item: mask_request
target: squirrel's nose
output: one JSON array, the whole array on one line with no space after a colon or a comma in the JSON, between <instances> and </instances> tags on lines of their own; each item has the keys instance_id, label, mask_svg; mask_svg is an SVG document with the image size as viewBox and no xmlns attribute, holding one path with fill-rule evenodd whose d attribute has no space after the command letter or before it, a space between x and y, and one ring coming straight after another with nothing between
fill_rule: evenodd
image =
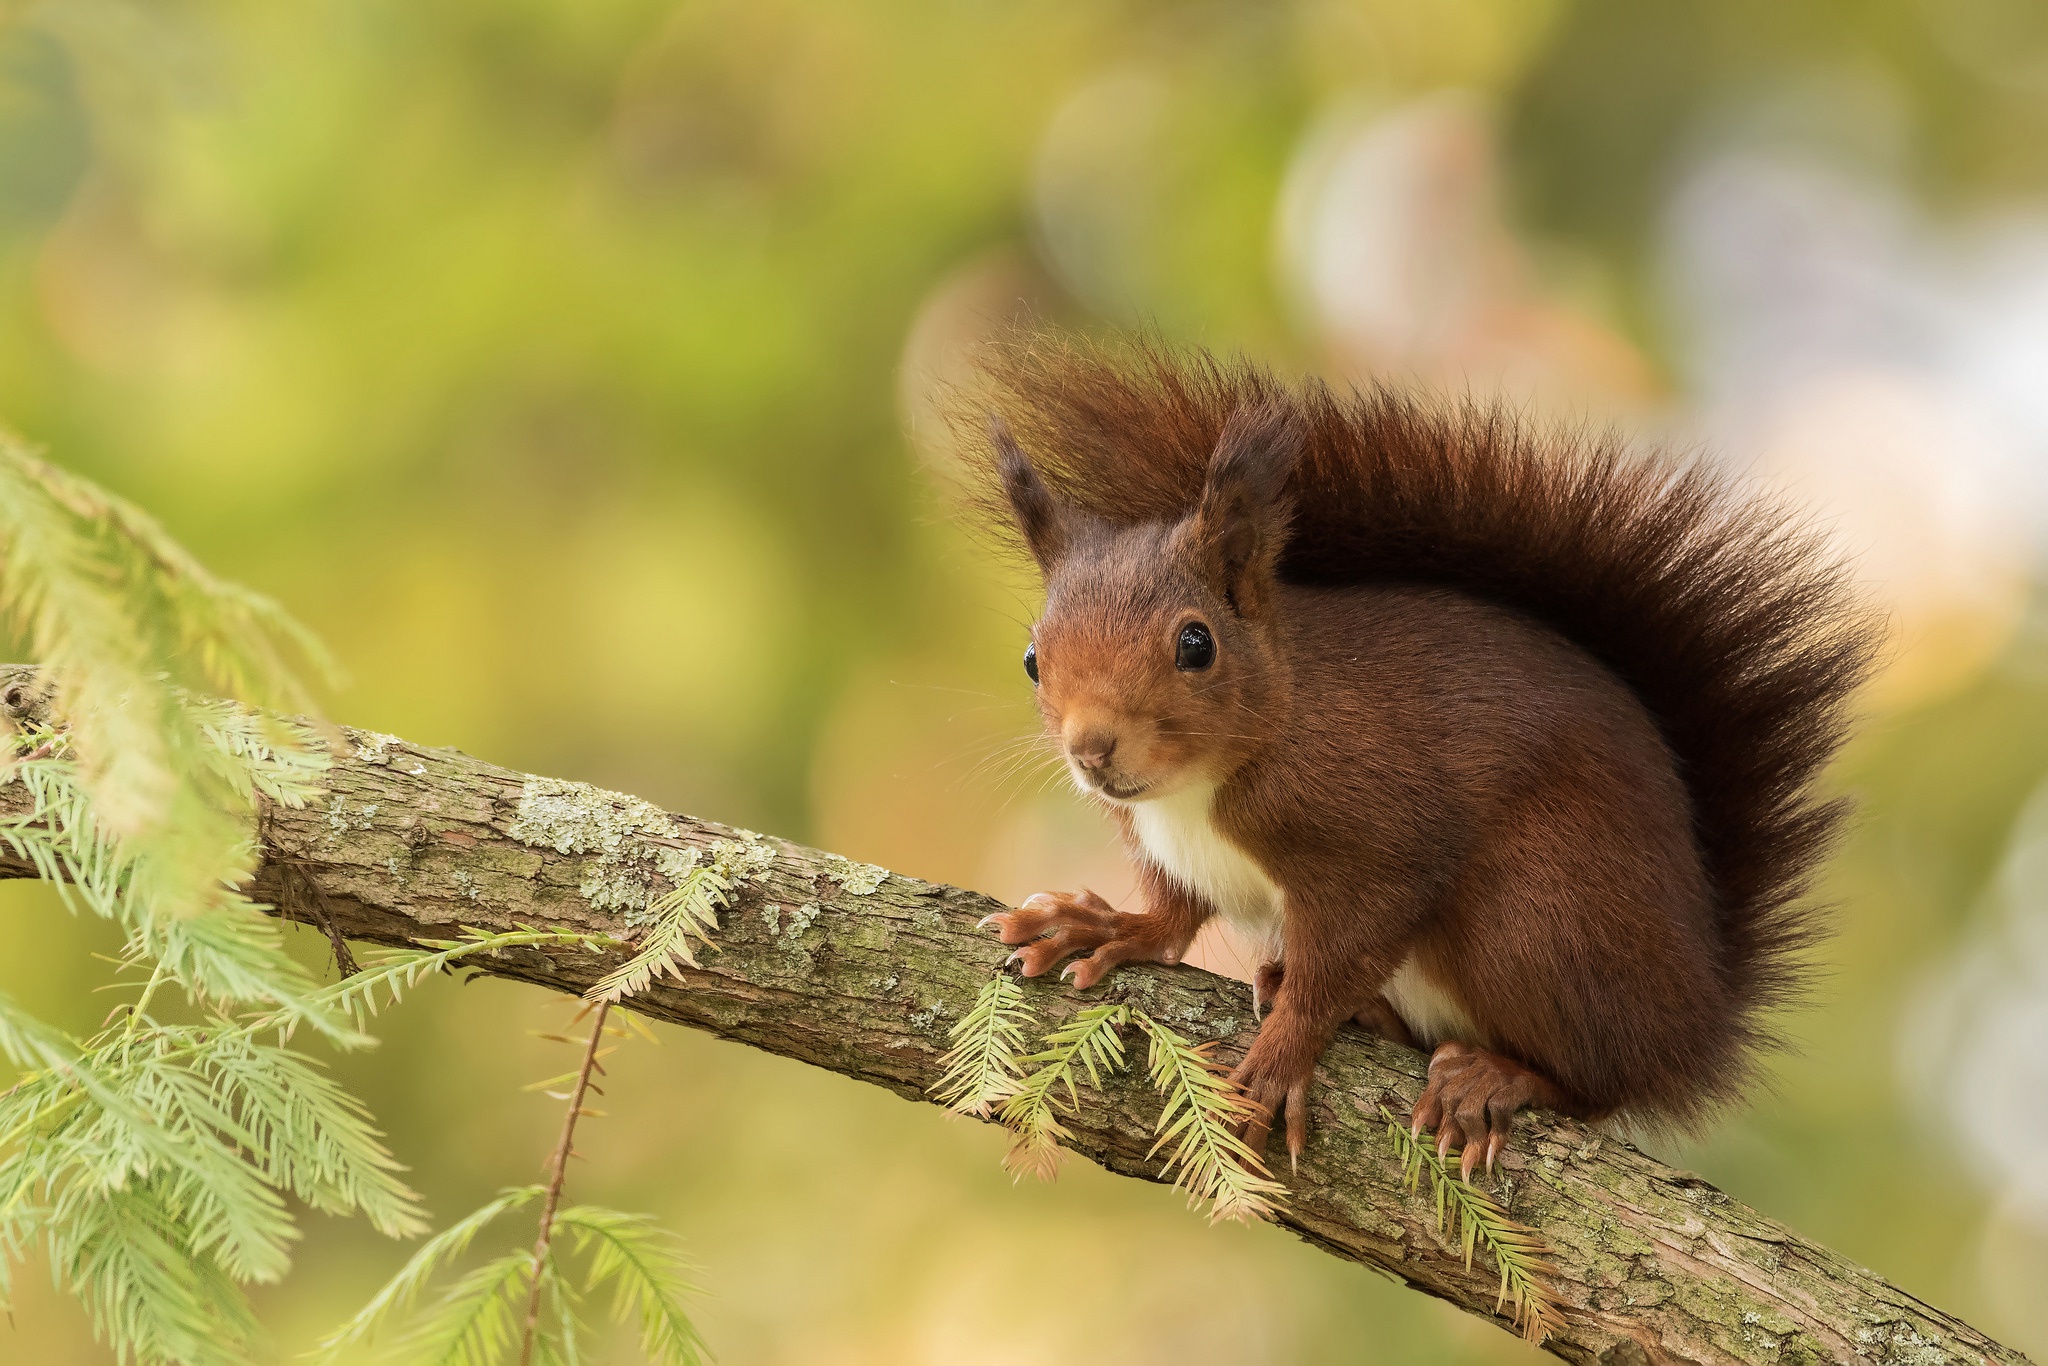
<instances>
[{"instance_id":1,"label":"squirrel's nose","mask_svg":"<svg viewBox=\"0 0 2048 1366\"><path fill-rule=\"evenodd\" d=\"M1084 732L1069 743L1068 750L1076 762L1085 770L1099 770L1107 766L1115 750L1117 742L1115 735L1104 732Z\"/></svg>"}]
</instances>

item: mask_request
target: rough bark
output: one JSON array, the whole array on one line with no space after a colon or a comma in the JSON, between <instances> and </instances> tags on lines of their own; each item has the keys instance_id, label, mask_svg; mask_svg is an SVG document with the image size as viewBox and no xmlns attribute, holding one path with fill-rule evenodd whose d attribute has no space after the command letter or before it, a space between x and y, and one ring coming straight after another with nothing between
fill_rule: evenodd
<instances>
[{"instance_id":1,"label":"rough bark","mask_svg":"<svg viewBox=\"0 0 2048 1366\"><path fill-rule=\"evenodd\" d=\"M625 936L692 849L738 879L714 952L679 984L661 982L634 1000L637 1011L858 1078L919 1102L938 1077L949 1028L1008 954L975 922L999 904L976 893L901 876L803 846L661 811L633 797L501 769L454 751L421 748L392 737L348 730L324 804L264 812L265 859L254 894L330 934L394 945L453 935L459 928L565 927ZM1524 1117L1495 1192L1518 1218L1537 1227L1556 1253L1552 1288L1568 1319L1545 1350L1578 1363L2015 1363L2025 1358L1890 1283L1733 1200L1709 1184L1584 1125L1539 1114ZM1437 1228L1427 1195L1406 1193L1380 1107L1405 1116L1423 1079L1422 1056L1347 1027L1320 1067L1310 1140L1279 1221L1310 1242L1496 1322L1497 1278L1482 1258L1471 1267ZM1086 1000L1125 999L1234 1059L1255 1032L1247 987L1192 968L1124 967ZM1075 1151L1119 1174L1158 1181L1158 1163L1146 1160L1158 1101L1136 1070L1085 1096L1072 1127ZM471 962L486 972L565 992L583 992L620 957L518 950ZM1062 983L1028 982L1029 999L1048 1026L1086 1002ZM12 786L0 790L0 813L20 799Z\"/></svg>"}]
</instances>

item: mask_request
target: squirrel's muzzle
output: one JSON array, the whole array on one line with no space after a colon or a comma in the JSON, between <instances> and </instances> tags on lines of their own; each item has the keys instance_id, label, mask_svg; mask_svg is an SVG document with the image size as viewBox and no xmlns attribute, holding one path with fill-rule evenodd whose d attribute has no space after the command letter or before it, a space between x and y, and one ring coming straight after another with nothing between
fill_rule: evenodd
<instances>
[{"instance_id":1,"label":"squirrel's muzzle","mask_svg":"<svg viewBox=\"0 0 2048 1366\"><path fill-rule=\"evenodd\" d=\"M1117 736L1111 732L1091 729L1078 734L1068 740L1066 748L1073 761L1082 769L1091 773L1107 769L1111 762L1117 747Z\"/></svg>"}]
</instances>

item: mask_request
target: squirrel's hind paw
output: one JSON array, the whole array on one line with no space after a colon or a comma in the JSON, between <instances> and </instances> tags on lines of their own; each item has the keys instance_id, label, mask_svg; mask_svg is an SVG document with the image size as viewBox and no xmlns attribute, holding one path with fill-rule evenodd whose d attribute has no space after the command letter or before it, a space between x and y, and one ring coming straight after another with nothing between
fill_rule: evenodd
<instances>
[{"instance_id":1,"label":"squirrel's hind paw","mask_svg":"<svg viewBox=\"0 0 2048 1366\"><path fill-rule=\"evenodd\" d=\"M1273 1125L1284 1115L1289 1160L1297 1162L1306 1145L1309 1106L1307 1102L1318 1053L1311 1047L1289 1047L1291 1017L1276 1013L1230 1078L1243 1096L1255 1107L1251 1116L1232 1130L1253 1152L1263 1156ZM1261 1040L1271 1040L1262 1049Z\"/></svg>"},{"instance_id":2,"label":"squirrel's hind paw","mask_svg":"<svg viewBox=\"0 0 2048 1366\"><path fill-rule=\"evenodd\" d=\"M1446 1042L1437 1047L1430 1060L1427 1084L1412 1113L1411 1132L1435 1131L1439 1158L1446 1158L1453 1148L1461 1150L1460 1175L1467 1180L1482 1158L1489 1172L1506 1147L1517 1110L1532 1105L1556 1108L1561 1098L1556 1086L1542 1075L1510 1059L1466 1043Z\"/></svg>"}]
</instances>

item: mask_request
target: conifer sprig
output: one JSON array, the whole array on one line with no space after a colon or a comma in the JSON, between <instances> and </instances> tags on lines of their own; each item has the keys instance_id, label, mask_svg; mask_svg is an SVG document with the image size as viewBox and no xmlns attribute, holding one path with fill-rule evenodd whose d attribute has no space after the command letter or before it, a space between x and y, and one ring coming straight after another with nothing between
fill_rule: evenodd
<instances>
[{"instance_id":1,"label":"conifer sprig","mask_svg":"<svg viewBox=\"0 0 2048 1366\"><path fill-rule=\"evenodd\" d=\"M1211 1057L1214 1041L1196 1045L1144 1012L1135 1011L1134 1020L1149 1038L1148 1067L1154 1086L1166 1099L1155 1130L1158 1136L1148 1158L1172 1143L1165 1167L1176 1188L1186 1192L1191 1206L1207 1201L1212 1223L1228 1219L1246 1223L1270 1218L1286 1187L1274 1180L1262 1159L1234 1131L1254 1114L1253 1104L1229 1079L1228 1068Z\"/></svg>"},{"instance_id":2,"label":"conifer sprig","mask_svg":"<svg viewBox=\"0 0 2048 1366\"><path fill-rule=\"evenodd\" d=\"M684 1302L697 1291L672 1238L643 1216L592 1206L558 1207L580 1119L601 1116L584 1105L588 1094L601 1094L603 1038L623 1038L628 1030L606 1022L615 1009L607 1002L594 1007L589 1035L581 1042L560 1034L543 1035L560 1043L581 1043L581 1063L569 1076L536 1084L545 1088L567 1079L569 1091L547 1093L568 1102L561 1137L549 1159L546 1184L512 1189L427 1242L363 1309L322 1344L320 1360L331 1361L346 1347L370 1340L387 1321L416 1302L432 1280L464 1254L479 1231L504 1213L538 1201L542 1204L540 1235L533 1249L508 1251L469 1271L423 1311L395 1345L404 1359L456 1366L502 1366L509 1361L546 1366L576 1366L583 1359L580 1345L585 1298L609 1288L614 1318L636 1322L643 1355L657 1366L700 1366L705 1351ZM564 1246L570 1243L583 1268L580 1283L565 1264Z\"/></svg>"},{"instance_id":3,"label":"conifer sprig","mask_svg":"<svg viewBox=\"0 0 2048 1366\"><path fill-rule=\"evenodd\" d=\"M206 900L168 909L163 896L139 897L137 887L166 888L153 846L121 837L104 823L80 771L71 734L34 728L14 738L16 747L41 756L0 765L0 782L19 782L31 801L26 813L0 821L0 842L51 881L66 904L119 922L127 933L129 959L162 966L182 989L200 1001L276 1004L331 1035L338 1027L308 1003L316 984L284 947L283 931L239 894L222 887ZM273 790L301 803L326 760L311 751L277 750L230 708L207 706L216 735L237 737L238 753L220 752L208 764L224 772L239 766L247 771L232 783L250 791ZM253 863L253 844L241 833L230 863Z\"/></svg>"},{"instance_id":4,"label":"conifer sprig","mask_svg":"<svg viewBox=\"0 0 2048 1366\"><path fill-rule=\"evenodd\" d=\"M200 1025L164 1025L135 1010L86 1040L73 1041L0 1000L0 1046L26 1071L0 1099L0 1263L22 1256L39 1236L60 1279L82 1298L99 1331L119 1352L146 1361L239 1362L250 1319L238 1285L282 1276L296 1232L283 1194L333 1213L363 1212L384 1232L405 1236L423 1228L413 1197L364 1109L309 1059L280 1045L265 1044L225 1017Z\"/></svg>"},{"instance_id":5,"label":"conifer sprig","mask_svg":"<svg viewBox=\"0 0 2048 1366\"><path fill-rule=\"evenodd\" d=\"M1045 1037L1046 1048L1020 1060L1033 1068L999 1109L1000 1121L1016 1135L1003 1163L1018 1178L1029 1174L1048 1181L1056 1176L1060 1159L1060 1140L1072 1137L1059 1120L1061 1087L1066 1091L1065 1109L1070 1115L1078 1105L1078 1076L1084 1071L1092 1085L1100 1087L1102 1074L1123 1069L1125 1057L1120 1029L1130 1021L1130 1007L1116 1004L1085 1008Z\"/></svg>"},{"instance_id":6,"label":"conifer sprig","mask_svg":"<svg viewBox=\"0 0 2048 1366\"><path fill-rule=\"evenodd\" d=\"M616 1002L640 992L661 976L681 980L681 966L699 967L691 942L715 948L710 934L717 929L717 914L731 892L731 883L707 866L692 867L675 886L648 907L651 920L628 961L599 980L584 995L590 1003Z\"/></svg>"},{"instance_id":7,"label":"conifer sprig","mask_svg":"<svg viewBox=\"0 0 2048 1366\"><path fill-rule=\"evenodd\" d=\"M1022 986L1005 971L998 970L983 986L973 1006L950 1031L951 1049L940 1059L945 1071L928 1092L952 1111L987 1118L1019 1091L1023 1081L1021 1058L1025 1030L1035 1019L1035 1013L1025 1004Z\"/></svg>"},{"instance_id":8,"label":"conifer sprig","mask_svg":"<svg viewBox=\"0 0 2048 1366\"><path fill-rule=\"evenodd\" d=\"M73 740L78 779L100 824L128 845L139 861L126 892L147 914L176 913L229 901L253 867L247 832L251 811L233 781L223 782L206 710L190 704L197 693L300 712L312 710L302 674L332 677L332 667L318 644L271 601L213 576L141 510L36 457L16 438L0 432L0 627L39 664L43 712Z\"/></svg>"},{"instance_id":9,"label":"conifer sprig","mask_svg":"<svg viewBox=\"0 0 2048 1366\"><path fill-rule=\"evenodd\" d=\"M1408 1131L1381 1105L1380 1110L1403 1164L1405 1185L1411 1192L1417 1190L1423 1170L1430 1173L1438 1229L1460 1239L1465 1265L1470 1268L1476 1247L1484 1247L1494 1258L1501 1276L1498 1304L1511 1304L1513 1322L1532 1345L1539 1345L1551 1333L1565 1326L1561 1308L1542 1280L1557 1273L1541 1233L1513 1219L1496 1201L1458 1174L1452 1166L1437 1155L1432 1144Z\"/></svg>"},{"instance_id":10,"label":"conifer sprig","mask_svg":"<svg viewBox=\"0 0 2048 1366\"><path fill-rule=\"evenodd\" d=\"M1146 1013L1123 1003L1086 1007L1046 1036L1041 1051L1019 1057L1024 1031L1034 1017L1016 980L999 971L986 984L951 1033L952 1048L941 1058L946 1070L930 1092L956 1112L996 1117L1014 1136L1003 1165L1017 1177L1056 1178L1062 1142L1072 1137L1061 1118L1078 1107L1080 1077L1099 1088L1105 1075L1123 1070L1127 1062L1120 1030L1134 1022L1148 1036L1148 1074L1164 1101L1149 1158L1167 1149L1165 1172L1194 1205L1207 1202L1212 1221L1270 1219L1285 1189L1235 1131L1251 1116L1250 1104L1211 1055L1213 1043L1195 1044Z\"/></svg>"},{"instance_id":11,"label":"conifer sprig","mask_svg":"<svg viewBox=\"0 0 2048 1366\"><path fill-rule=\"evenodd\" d=\"M502 1254L477 1267L453 1284L430 1306L398 1346L401 1359L419 1366L501 1366L519 1340L521 1317L532 1264L524 1250ZM549 1257L540 1270L540 1286L544 1297L558 1298L564 1289L557 1264Z\"/></svg>"},{"instance_id":12,"label":"conifer sprig","mask_svg":"<svg viewBox=\"0 0 2048 1366\"><path fill-rule=\"evenodd\" d=\"M393 1315L409 1310L444 1265L461 1257L481 1231L504 1214L522 1207L543 1196L543 1186L532 1185L504 1190L496 1198L426 1240L400 1270L360 1311L322 1340L314 1356L317 1362L333 1361L348 1347L367 1340Z\"/></svg>"},{"instance_id":13,"label":"conifer sprig","mask_svg":"<svg viewBox=\"0 0 2048 1366\"><path fill-rule=\"evenodd\" d=\"M303 1025L340 1048L366 1045L369 1019L425 979L476 955L515 949L616 950L610 937L532 929L463 936L373 958L368 970L323 988L285 950L281 929L240 891L256 870L258 802L301 808L318 796L330 758L318 731L243 704L309 710L296 670L327 671L319 646L266 599L214 578L137 509L42 461L0 432L0 628L39 663L35 673L11 675L0 752L0 783L19 783L30 809L0 822L0 843L53 884L67 905L117 922L127 937L123 965L148 974L137 1000L94 1035L74 1039L0 998L0 1055L22 1073L0 1097L0 1312L6 1308L12 1264L41 1242L59 1282L79 1297L117 1360L148 1366L241 1366L256 1327L241 1287L283 1275L297 1231L287 1197L328 1213L360 1213L387 1235L420 1233L425 1223L365 1108L289 1040ZM577 1362L579 1292L543 1237L542 1255L517 1252L478 1268L439 1299L408 1343L416 1358L458 1364L495 1360L522 1336L521 1298L549 1311L549 1332L524 1330L541 1362ZM682 1265L654 1230L636 1217L582 1206L558 1218L588 1254L587 1288L613 1287L619 1312L636 1315L649 1356L669 1366L695 1362L698 1343L681 1306ZM611 990L621 996L693 959L727 886L706 869L656 905L657 925ZM543 1192L514 1190L426 1244L387 1289L328 1343L356 1342L405 1304L496 1217ZM173 996L203 1024L166 1023L159 1010Z\"/></svg>"},{"instance_id":14,"label":"conifer sprig","mask_svg":"<svg viewBox=\"0 0 2048 1366\"><path fill-rule=\"evenodd\" d=\"M1167 1149L1165 1172L1194 1204L1208 1203L1212 1221L1270 1219L1285 1189L1235 1131L1251 1116L1250 1104L1211 1055L1213 1043L1195 1044L1141 1010L1122 1003L1086 1007L1046 1036L1041 1051L1019 1057L1025 1032L1034 1019L1020 983L1000 970L987 982L950 1034L952 1046L941 1060L945 1072L929 1091L952 1111L996 1118L1014 1134L1003 1164L1016 1177L1056 1178L1062 1142L1072 1137L1061 1118L1077 1108L1080 1077L1100 1088L1104 1075L1124 1070L1126 1059L1121 1030L1134 1022L1148 1037L1147 1073L1164 1102L1148 1159Z\"/></svg>"},{"instance_id":15,"label":"conifer sprig","mask_svg":"<svg viewBox=\"0 0 2048 1366\"><path fill-rule=\"evenodd\" d=\"M687 1298L699 1292L689 1277L694 1269L678 1252L673 1236L655 1226L650 1218L592 1206L577 1206L557 1214L556 1226L574 1235L578 1253L589 1258L585 1290L593 1294L609 1284L613 1291L613 1317L619 1321L637 1320L642 1354L657 1366L698 1366L704 1355L703 1344L683 1305Z\"/></svg>"},{"instance_id":16,"label":"conifer sprig","mask_svg":"<svg viewBox=\"0 0 2048 1366\"><path fill-rule=\"evenodd\" d=\"M523 925L512 931L492 933L466 927L457 939L421 941L425 948L387 950L366 958L360 971L316 992L314 1005L352 1019L360 1030L383 1009L396 1003L423 978L449 970L470 956L523 948L562 948L594 953L618 947L621 942L608 936L572 931L543 930ZM263 1027L289 1025L289 1018L280 1012L263 1020Z\"/></svg>"}]
</instances>

